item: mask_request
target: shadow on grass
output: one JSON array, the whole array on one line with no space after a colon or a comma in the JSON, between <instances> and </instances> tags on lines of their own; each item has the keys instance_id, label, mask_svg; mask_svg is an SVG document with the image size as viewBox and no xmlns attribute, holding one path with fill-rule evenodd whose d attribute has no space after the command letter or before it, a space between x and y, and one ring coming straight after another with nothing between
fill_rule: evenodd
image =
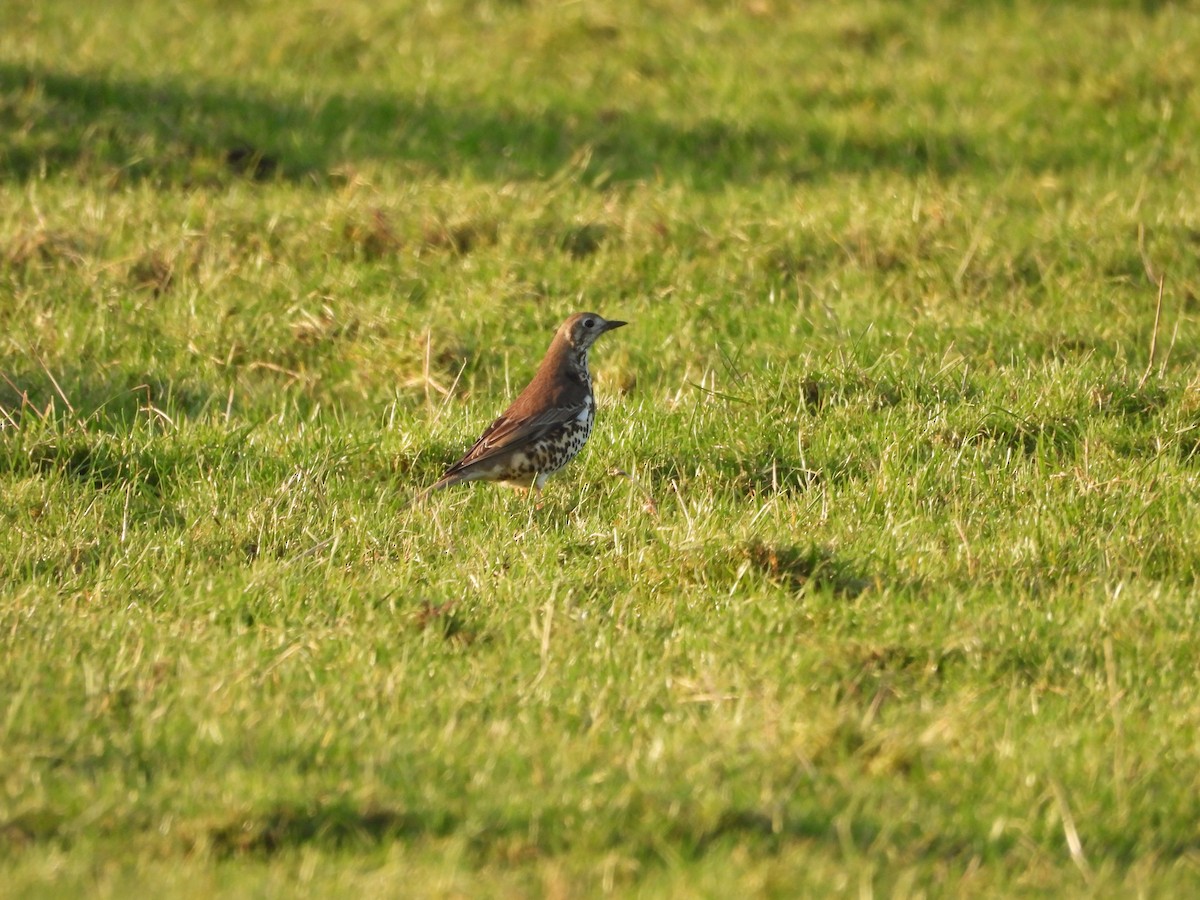
<instances>
[{"instance_id":1,"label":"shadow on grass","mask_svg":"<svg viewBox=\"0 0 1200 900\"><path fill-rule=\"evenodd\" d=\"M120 486L136 487L139 494L160 498L166 490L174 461L137 431L137 419L148 415L147 401L155 389L144 382L137 388L122 388L106 377L93 381L80 369L57 377L44 370L19 373L0 372L0 424L15 437L0 446L0 475L25 476L58 472L78 483L99 490Z\"/></svg>"},{"instance_id":2,"label":"shadow on grass","mask_svg":"<svg viewBox=\"0 0 1200 900\"><path fill-rule=\"evenodd\" d=\"M206 844L216 856L224 857L247 854L268 855L298 846L314 844L337 847L361 847L377 845L387 840L449 835L458 825L449 814L424 815L404 810L364 807L345 801L329 803L282 805L262 813L242 816L233 821L213 826L202 835L191 839L192 844Z\"/></svg>"},{"instance_id":3,"label":"shadow on grass","mask_svg":"<svg viewBox=\"0 0 1200 900\"><path fill-rule=\"evenodd\" d=\"M811 590L829 590L835 595L851 599L859 596L869 590L874 581L854 571L845 563L838 560L832 551L814 546L804 547L789 545L768 544L759 540L753 540L741 547L741 553L754 568L775 582L792 591Z\"/></svg>"},{"instance_id":4,"label":"shadow on grass","mask_svg":"<svg viewBox=\"0 0 1200 900\"><path fill-rule=\"evenodd\" d=\"M720 849L747 848L766 856L784 853L799 843L869 852L884 838L901 857L967 861L987 852L1000 858L1019 841L1011 829L1000 836L986 832L990 822L959 818L947 823L944 813L930 820L883 821L861 810L851 818L844 812L852 801L832 778L819 774L797 778L798 791L778 805L731 804L720 810L703 809L668 793L645 793L607 825L598 823L585 834L545 826L559 819L565 823L575 818L572 809L558 808L536 818L542 827L534 827L529 814L498 814L472 824L451 810L413 810L343 800L280 803L267 808L178 823L174 830L175 847L187 853L210 854L217 858L268 858L310 846L354 852L398 842L414 843L467 836L467 861L475 866L520 864L577 850L620 850L652 868L672 859L695 860ZM1166 830L1151 838L1131 832L1125 824L1089 823L1090 851L1100 858L1127 865L1150 850L1168 860L1184 859L1193 847ZM71 818L42 807L0 822L0 838L17 850L39 843L70 843L76 832ZM140 831L146 824L109 819L98 828L103 836L128 841L131 827ZM1051 831L1020 838L1050 852L1059 836ZM841 751L859 758L867 746L854 739Z\"/></svg>"},{"instance_id":5,"label":"shadow on grass","mask_svg":"<svg viewBox=\"0 0 1200 900\"><path fill-rule=\"evenodd\" d=\"M840 171L951 174L982 162L964 134L940 134L912 126L893 133L873 130L847 134L807 120L760 121L744 125L711 118L689 123L668 121L645 110L617 111L586 107L533 112L515 105L414 98L398 92L368 91L323 95L270 95L231 85L164 79L151 81L97 74L70 74L38 67L0 64L0 179L21 181L74 172L119 181L149 180L186 186L240 177L262 180L322 180L340 165L370 160L397 160L428 174L447 176L463 171L495 180L545 177L589 153L588 171L622 181L663 177L711 187L775 176L801 181Z\"/></svg>"},{"instance_id":6,"label":"shadow on grass","mask_svg":"<svg viewBox=\"0 0 1200 900\"><path fill-rule=\"evenodd\" d=\"M758 452L720 452L709 455L700 467L694 459L665 457L648 460L638 476L660 505L670 495L701 475L706 475L744 497L799 494L821 481L821 473L811 470L787 454L778 454L767 450Z\"/></svg>"},{"instance_id":7,"label":"shadow on grass","mask_svg":"<svg viewBox=\"0 0 1200 900\"><path fill-rule=\"evenodd\" d=\"M268 809L237 814L211 824L189 823L178 828L182 843L188 852L207 852L219 858L250 856L267 857L309 845L341 849L364 849L389 842L448 838L464 826L459 817L449 812L426 812L358 805L342 799L331 802L281 804ZM624 835L611 834L602 842L631 849L647 862L658 860L664 835L687 856L698 857L715 844L753 842L778 852L791 840L838 841L829 810L811 809L803 815L773 816L755 808L730 808L711 821L709 816L681 814L663 834L649 835L634 830ZM530 823L521 817L496 823L469 843L478 863L517 856L529 858L566 851L572 843L565 833L530 842ZM39 809L0 823L0 834L15 847L62 839L67 822L61 814ZM856 819L852 836L857 844L869 846L879 829ZM671 804L660 798L645 797L637 812L658 818Z\"/></svg>"},{"instance_id":8,"label":"shadow on grass","mask_svg":"<svg viewBox=\"0 0 1200 900\"><path fill-rule=\"evenodd\" d=\"M238 815L211 825L180 829L188 851L205 850L220 858L247 856L267 857L305 846L318 846L339 849L363 849L393 841L411 841L448 838L465 825L451 812L424 812L368 806L361 808L350 801L282 804L274 808ZM680 814L664 835L686 855L698 857L712 846L727 842L764 844L777 853L791 840L837 841L829 810L815 809L781 818L753 808L730 808L713 821L708 816ZM520 816L510 820L496 820L489 829L474 836L469 845L477 863L497 860L529 859L567 851L573 842L564 834L530 840L530 823ZM663 836L638 833L636 826L630 833L591 836L612 847L626 847L648 862L658 859ZM59 824L22 821L7 822L8 829L24 843L50 838ZM878 834L878 827L857 820L853 829L855 842L867 847ZM645 797L638 812L658 817L671 805L660 798Z\"/></svg>"},{"instance_id":9,"label":"shadow on grass","mask_svg":"<svg viewBox=\"0 0 1200 900\"><path fill-rule=\"evenodd\" d=\"M665 797L644 796L627 827L605 834L606 828L574 840L567 832L530 837L535 830L524 816L497 819L468 842L474 864L527 862L598 842L609 849L621 848L650 865L661 863L664 840L675 847L683 858L698 859L717 846L752 845L769 854L781 853L793 842L841 843L848 839L858 848L870 848L886 827L861 814L841 832L836 825L836 811L818 805L796 804L786 812L734 806L714 818L697 810L683 810L676 818L666 815L673 802ZM286 805L217 825L187 839L192 849L206 846L216 857L268 856L311 845L344 849L364 849L391 841L412 841L447 839L463 829L465 823L449 812L422 812L370 807L361 809L346 801L327 804ZM970 833L928 835L915 825L906 829L908 838L932 844L943 857L959 857L977 851L982 836Z\"/></svg>"},{"instance_id":10,"label":"shadow on grass","mask_svg":"<svg viewBox=\"0 0 1200 900\"><path fill-rule=\"evenodd\" d=\"M220 401L223 392L216 388L209 392L201 386L169 381L143 371L130 371L122 367L110 368L102 374L85 367L67 367L51 372L45 369L31 369L19 372L0 370L0 420L12 425L28 417L37 418L63 416L90 421L105 430L126 432L138 416L153 408L176 414L195 416Z\"/></svg>"},{"instance_id":11,"label":"shadow on grass","mask_svg":"<svg viewBox=\"0 0 1200 900\"><path fill-rule=\"evenodd\" d=\"M40 419L84 422L91 429L125 434L137 420L149 417L172 423L199 419L211 414L223 415L229 408L238 419L265 417L282 402L302 416L310 415L317 408L337 402L340 385L336 377L324 380L315 376L304 380L286 365L274 364L275 359L312 372L323 360L320 355L326 351L298 345L262 354L267 361L238 361L213 375L194 366L170 376L153 364L144 366L124 361L55 361L51 367L26 367L19 370L6 369L0 360L0 426L14 427ZM231 405L231 388L237 389Z\"/></svg>"},{"instance_id":12,"label":"shadow on grass","mask_svg":"<svg viewBox=\"0 0 1200 900\"><path fill-rule=\"evenodd\" d=\"M1068 418L1048 418L1024 417L1000 411L988 415L973 432L963 437L961 441L982 445L991 444L1014 451L1031 458L1044 455L1073 456L1078 450L1082 437L1082 429L1078 422Z\"/></svg>"}]
</instances>

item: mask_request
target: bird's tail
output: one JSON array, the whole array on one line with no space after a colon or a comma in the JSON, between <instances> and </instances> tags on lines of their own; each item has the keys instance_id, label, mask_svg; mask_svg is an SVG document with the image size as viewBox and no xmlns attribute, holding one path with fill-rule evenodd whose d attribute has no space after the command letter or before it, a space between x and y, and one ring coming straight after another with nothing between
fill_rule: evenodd
<instances>
[{"instance_id":1,"label":"bird's tail","mask_svg":"<svg viewBox=\"0 0 1200 900\"><path fill-rule=\"evenodd\" d=\"M414 506L422 503L433 493L457 483L461 480L453 476L448 475L444 475L436 482L423 490L410 500L407 506Z\"/></svg>"}]
</instances>

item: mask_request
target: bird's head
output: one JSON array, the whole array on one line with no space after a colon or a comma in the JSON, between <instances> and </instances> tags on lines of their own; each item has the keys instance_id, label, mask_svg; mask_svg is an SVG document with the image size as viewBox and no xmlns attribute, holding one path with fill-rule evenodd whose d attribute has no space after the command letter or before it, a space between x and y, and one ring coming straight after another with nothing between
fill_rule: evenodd
<instances>
[{"instance_id":1,"label":"bird's head","mask_svg":"<svg viewBox=\"0 0 1200 900\"><path fill-rule=\"evenodd\" d=\"M577 351L586 352L599 336L606 332L625 325L625 321L607 320L595 313L586 312L573 315L566 320L559 329L559 336Z\"/></svg>"}]
</instances>

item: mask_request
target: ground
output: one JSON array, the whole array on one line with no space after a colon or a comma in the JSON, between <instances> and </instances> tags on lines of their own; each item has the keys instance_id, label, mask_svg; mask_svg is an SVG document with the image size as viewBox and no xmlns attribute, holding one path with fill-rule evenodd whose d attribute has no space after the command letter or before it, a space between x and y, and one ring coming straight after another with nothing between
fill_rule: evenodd
<instances>
[{"instance_id":1,"label":"ground","mask_svg":"<svg viewBox=\"0 0 1200 900\"><path fill-rule=\"evenodd\" d=\"M1190 895L1200 888L1200 719L1195 632L1200 545L1198 16L1188 3L613 2L44 2L0 6L0 806L0 896L346 896ZM630 322L591 353L599 406L591 442L536 502L499 487L467 484L412 504L525 384L559 321L581 308Z\"/></svg>"}]
</instances>

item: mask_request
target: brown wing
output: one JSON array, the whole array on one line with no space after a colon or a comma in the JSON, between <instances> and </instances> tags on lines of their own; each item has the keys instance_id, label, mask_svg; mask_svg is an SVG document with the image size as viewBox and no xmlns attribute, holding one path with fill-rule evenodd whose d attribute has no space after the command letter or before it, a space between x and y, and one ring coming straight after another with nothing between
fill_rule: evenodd
<instances>
[{"instance_id":1,"label":"brown wing","mask_svg":"<svg viewBox=\"0 0 1200 900\"><path fill-rule=\"evenodd\" d=\"M503 414L490 425L462 459L446 470L440 481L452 478L471 466L486 462L520 447L535 442L549 433L556 427L576 419L585 408L584 403L571 406L552 407L533 417L510 416L508 412Z\"/></svg>"}]
</instances>

